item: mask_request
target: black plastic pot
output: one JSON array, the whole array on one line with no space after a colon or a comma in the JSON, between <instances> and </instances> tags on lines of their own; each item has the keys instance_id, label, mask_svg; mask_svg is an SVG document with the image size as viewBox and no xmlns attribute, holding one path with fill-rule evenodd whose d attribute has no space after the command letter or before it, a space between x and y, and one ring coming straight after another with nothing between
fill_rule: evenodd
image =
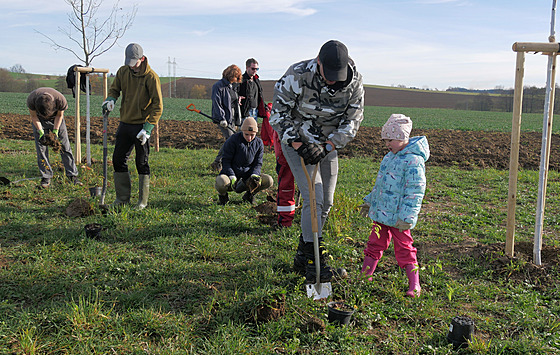
<instances>
[{"instance_id":1,"label":"black plastic pot","mask_svg":"<svg viewBox=\"0 0 560 355\"><path fill-rule=\"evenodd\" d=\"M89 190L91 197L94 197L101 196L102 192L102 187L96 186L94 187L90 187Z\"/></svg>"},{"instance_id":2,"label":"black plastic pot","mask_svg":"<svg viewBox=\"0 0 560 355\"><path fill-rule=\"evenodd\" d=\"M329 322L340 325L347 325L350 323L352 316L354 312L354 308L342 302L331 302L327 304L328 308L328 318Z\"/></svg>"},{"instance_id":3,"label":"black plastic pot","mask_svg":"<svg viewBox=\"0 0 560 355\"><path fill-rule=\"evenodd\" d=\"M94 239L100 236L102 229L102 225L97 223L91 223L93 224L89 224L85 225L84 230L85 228L86 236L89 238L94 238Z\"/></svg>"},{"instance_id":4,"label":"black plastic pot","mask_svg":"<svg viewBox=\"0 0 560 355\"><path fill-rule=\"evenodd\" d=\"M451 323L447 337L448 342L452 344L455 349L466 347L468 346L468 343L471 339L472 334L474 331L474 323L472 319L466 316L457 316L452 319Z\"/></svg>"}]
</instances>

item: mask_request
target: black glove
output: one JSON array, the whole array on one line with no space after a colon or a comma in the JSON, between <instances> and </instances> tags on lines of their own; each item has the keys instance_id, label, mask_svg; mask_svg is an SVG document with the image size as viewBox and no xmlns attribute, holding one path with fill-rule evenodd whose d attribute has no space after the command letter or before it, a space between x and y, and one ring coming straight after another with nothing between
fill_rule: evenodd
<instances>
[{"instance_id":1,"label":"black glove","mask_svg":"<svg viewBox=\"0 0 560 355\"><path fill-rule=\"evenodd\" d=\"M47 135L45 134L43 135L39 138L39 143L46 146L47 144L48 146Z\"/></svg>"},{"instance_id":2,"label":"black glove","mask_svg":"<svg viewBox=\"0 0 560 355\"><path fill-rule=\"evenodd\" d=\"M261 177L258 175L256 175L254 174L250 176L245 183L249 192L249 193L253 194L260 186L261 182Z\"/></svg>"},{"instance_id":3,"label":"black glove","mask_svg":"<svg viewBox=\"0 0 560 355\"><path fill-rule=\"evenodd\" d=\"M303 159L306 165L314 165L318 163L325 157L327 153L322 145L320 145L313 143L303 143L296 151Z\"/></svg>"}]
</instances>

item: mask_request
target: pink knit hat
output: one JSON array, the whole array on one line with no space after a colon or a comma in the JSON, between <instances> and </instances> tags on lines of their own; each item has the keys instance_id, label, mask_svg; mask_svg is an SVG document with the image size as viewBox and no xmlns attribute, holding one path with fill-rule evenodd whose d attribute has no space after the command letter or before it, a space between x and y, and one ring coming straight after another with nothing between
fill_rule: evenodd
<instances>
[{"instance_id":1,"label":"pink knit hat","mask_svg":"<svg viewBox=\"0 0 560 355\"><path fill-rule=\"evenodd\" d=\"M388 120L382 128L381 134L382 139L387 139L404 141L409 139L409 136L412 129L412 122L410 118L402 114L392 114Z\"/></svg>"}]
</instances>

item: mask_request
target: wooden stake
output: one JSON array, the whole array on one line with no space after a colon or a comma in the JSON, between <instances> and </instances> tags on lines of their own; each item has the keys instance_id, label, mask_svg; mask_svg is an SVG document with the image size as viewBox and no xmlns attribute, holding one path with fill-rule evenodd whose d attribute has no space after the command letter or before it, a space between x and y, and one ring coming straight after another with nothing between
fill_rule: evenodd
<instances>
[{"instance_id":1,"label":"wooden stake","mask_svg":"<svg viewBox=\"0 0 560 355\"><path fill-rule=\"evenodd\" d=\"M155 126L155 151L158 152L159 152L159 121Z\"/></svg>"},{"instance_id":2,"label":"wooden stake","mask_svg":"<svg viewBox=\"0 0 560 355\"><path fill-rule=\"evenodd\" d=\"M560 43L545 43L523 42L515 42L512 47L513 51L518 52L537 52L552 53L556 53L560 51Z\"/></svg>"},{"instance_id":3,"label":"wooden stake","mask_svg":"<svg viewBox=\"0 0 560 355\"><path fill-rule=\"evenodd\" d=\"M75 77L76 77L74 90L75 94L75 106L76 110L75 121L75 153L74 157L76 164L81 164L81 154L80 113L80 73L103 73L104 83L104 96L106 99L108 90L107 85L107 73L109 73L109 69L99 69L88 67L75 67L74 70L76 72Z\"/></svg>"},{"instance_id":4,"label":"wooden stake","mask_svg":"<svg viewBox=\"0 0 560 355\"><path fill-rule=\"evenodd\" d=\"M509 180L508 203L507 225L506 236L506 254L510 256L514 255L515 216L516 206L517 185L520 137L521 116L522 110L523 86L525 52L521 51L517 53L513 111L512 126L511 146L510 157Z\"/></svg>"}]
</instances>

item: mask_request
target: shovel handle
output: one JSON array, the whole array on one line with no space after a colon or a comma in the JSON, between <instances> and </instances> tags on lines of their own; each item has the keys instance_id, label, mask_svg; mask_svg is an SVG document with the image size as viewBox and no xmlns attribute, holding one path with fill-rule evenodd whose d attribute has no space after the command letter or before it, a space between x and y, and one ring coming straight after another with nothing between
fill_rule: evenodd
<instances>
[{"instance_id":1,"label":"shovel handle","mask_svg":"<svg viewBox=\"0 0 560 355\"><path fill-rule=\"evenodd\" d=\"M196 108L194 104L193 103L189 104L186 108L187 110L192 111L199 113L201 113L201 111L197 109Z\"/></svg>"},{"instance_id":2,"label":"shovel handle","mask_svg":"<svg viewBox=\"0 0 560 355\"><path fill-rule=\"evenodd\" d=\"M313 172L313 176L311 178L308 172L304 161L302 157L300 157L301 163L308 182L309 197L311 212L312 233L313 232L317 234L319 230L318 225L317 208L316 204L315 185L315 180L318 169L318 164L316 164Z\"/></svg>"},{"instance_id":3,"label":"shovel handle","mask_svg":"<svg viewBox=\"0 0 560 355\"><path fill-rule=\"evenodd\" d=\"M204 113L198 109L196 109L194 104L192 103L185 108L190 111L196 112L208 118L212 119L212 117Z\"/></svg>"},{"instance_id":4,"label":"shovel handle","mask_svg":"<svg viewBox=\"0 0 560 355\"><path fill-rule=\"evenodd\" d=\"M308 172L303 158L301 156L300 158L303 169L305 173L308 184L311 218L313 237L314 255L315 259L316 277L316 281L315 288L318 294L320 294L322 286L320 280L320 253L318 235L319 228L318 227L318 222L316 201L315 188L315 180L319 165L317 164L315 165L313 173L312 178L310 176Z\"/></svg>"}]
</instances>

